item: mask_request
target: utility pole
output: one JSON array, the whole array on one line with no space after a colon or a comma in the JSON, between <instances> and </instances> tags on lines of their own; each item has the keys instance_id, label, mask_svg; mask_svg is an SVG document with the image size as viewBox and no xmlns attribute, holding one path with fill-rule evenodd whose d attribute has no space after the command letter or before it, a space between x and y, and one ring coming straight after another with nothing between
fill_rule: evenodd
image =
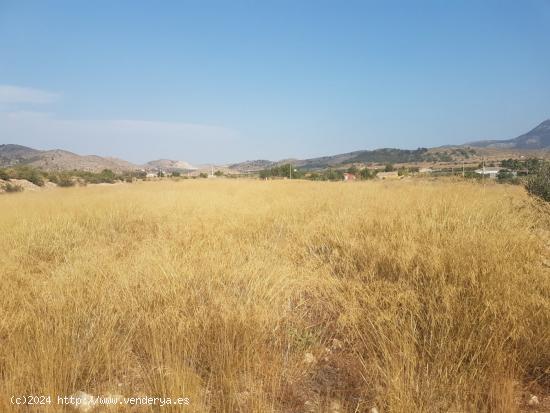
<instances>
[{"instance_id":1,"label":"utility pole","mask_svg":"<svg viewBox=\"0 0 550 413\"><path fill-rule=\"evenodd\" d=\"M485 183L485 159L483 156L482 161L482 179L484 185Z\"/></svg>"},{"instance_id":2,"label":"utility pole","mask_svg":"<svg viewBox=\"0 0 550 413\"><path fill-rule=\"evenodd\" d=\"M293 164L289 163L289 174L291 180L292 178L292 165Z\"/></svg>"},{"instance_id":3,"label":"utility pole","mask_svg":"<svg viewBox=\"0 0 550 413\"><path fill-rule=\"evenodd\" d=\"M465 175L465 166L464 161L463 159L462 166L462 176L464 179Z\"/></svg>"}]
</instances>

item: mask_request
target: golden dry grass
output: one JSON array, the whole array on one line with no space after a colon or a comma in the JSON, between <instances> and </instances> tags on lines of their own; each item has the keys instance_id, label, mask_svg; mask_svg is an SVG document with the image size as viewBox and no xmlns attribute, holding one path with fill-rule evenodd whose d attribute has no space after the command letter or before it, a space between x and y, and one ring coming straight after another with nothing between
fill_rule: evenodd
<instances>
[{"instance_id":1,"label":"golden dry grass","mask_svg":"<svg viewBox=\"0 0 550 413\"><path fill-rule=\"evenodd\" d=\"M550 276L543 264L548 215L517 187L460 183L414 182L325 183L197 180L67 189L0 196L0 279L0 412L19 411L8 400L14 394L69 395L80 389L92 394L121 393L127 396L190 396L189 412L367 412L376 405L380 412L517 412L519 391L526 387L542 388L549 383L550 349ZM61 411L57 405L35 411Z\"/></svg>"}]
</instances>

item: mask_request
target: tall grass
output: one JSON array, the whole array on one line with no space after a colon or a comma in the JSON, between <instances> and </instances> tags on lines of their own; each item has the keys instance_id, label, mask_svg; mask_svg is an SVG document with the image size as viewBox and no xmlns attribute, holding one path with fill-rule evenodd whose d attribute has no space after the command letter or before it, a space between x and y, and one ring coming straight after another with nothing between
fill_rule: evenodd
<instances>
[{"instance_id":1,"label":"tall grass","mask_svg":"<svg viewBox=\"0 0 550 413\"><path fill-rule=\"evenodd\" d=\"M375 406L382 412L517 412L519 391L550 383L550 272L543 264L547 250L548 215L517 187L435 182L345 183L230 181L209 180L67 189L0 197L0 219L0 412L28 411L8 403L10 395L29 394L69 395L79 390L94 394L118 393L128 396L189 396L188 412L367 412ZM58 412L61 408L54 404L35 411Z\"/></svg>"}]
</instances>

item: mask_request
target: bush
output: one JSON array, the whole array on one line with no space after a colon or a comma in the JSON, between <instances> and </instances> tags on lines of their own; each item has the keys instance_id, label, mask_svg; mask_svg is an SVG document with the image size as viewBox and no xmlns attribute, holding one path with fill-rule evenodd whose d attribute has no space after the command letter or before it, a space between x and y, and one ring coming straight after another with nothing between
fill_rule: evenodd
<instances>
[{"instance_id":1,"label":"bush","mask_svg":"<svg viewBox=\"0 0 550 413\"><path fill-rule=\"evenodd\" d=\"M36 169L25 166L22 167L18 167L14 169L10 177L11 178L19 179L23 179L28 181L38 186L44 186L44 179L42 173Z\"/></svg>"},{"instance_id":2,"label":"bush","mask_svg":"<svg viewBox=\"0 0 550 413\"><path fill-rule=\"evenodd\" d=\"M61 187L71 187L75 185L75 183L70 177L66 176L67 177L60 177L58 180L57 185Z\"/></svg>"},{"instance_id":3,"label":"bush","mask_svg":"<svg viewBox=\"0 0 550 413\"><path fill-rule=\"evenodd\" d=\"M360 177L363 179L371 179L375 177L377 172L376 170L372 170L368 168L365 168L360 171Z\"/></svg>"},{"instance_id":4,"label":"bush","mask_svg":"<svg viewBox=\"0 0 550 413\"><path fill-rule=\"evenodd\" d=\"M24 188L21 185L8 183L6 184L5 184L4 188L6 192L14 193L17 192L22 192Z\"/></svg>"},{"instance_id":5,"label":"bush","mask_svg":"<svg viewBox=\"0 0 550 413\"><path fill-rule=\"evenodd\" d=\"M9 180L9 176L8 172L4 169L0 169L0 179L5 180Z\"/></svg>"},{"instance_id":6,"label":"bush","mask_svg":"<svg viewBox=\"0 0 550 413\"><path fill-rule=\"evenodd\" d=\"M527 181L526 188L529 194L544 200L545 201L550 202L550 163L547 162L541 165L540 165L535 175L531 176Z\"/></svg>"}]
</instances>

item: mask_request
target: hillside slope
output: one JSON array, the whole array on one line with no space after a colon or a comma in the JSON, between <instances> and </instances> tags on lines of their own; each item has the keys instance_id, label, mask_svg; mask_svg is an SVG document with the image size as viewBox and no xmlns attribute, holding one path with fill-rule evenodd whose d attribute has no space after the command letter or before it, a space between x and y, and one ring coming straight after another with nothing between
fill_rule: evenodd
<instances>
[{"instance_id":1,"label":"hillside slope","mask_svg":"<svg viewBox=\"0 0 550 413\"><path fill-rule=\"evenodd\" d=\"M97 172L108 169L118 172L138 169L138 166L124 160L108 157L102 157L94 155L88 155L84 156L60 149L42 151L20 145L10 144L0 145L0 167L7 167L21 165L26 165L52 171L55 170L82 170L86 171Z\"/></svg>"},{"instance_id":2,"label":"hillside slope","mask_svg":"<svg viewBox=\"0 0 550 413\"><path fill-rule=\"evenodd\" d=\"M515 138L506 140L491 140L472 142L467 145L479 147L502 148L527 149L550 149L550 119L543 122L528 132Z\"/></svg>"}]
</instances>

